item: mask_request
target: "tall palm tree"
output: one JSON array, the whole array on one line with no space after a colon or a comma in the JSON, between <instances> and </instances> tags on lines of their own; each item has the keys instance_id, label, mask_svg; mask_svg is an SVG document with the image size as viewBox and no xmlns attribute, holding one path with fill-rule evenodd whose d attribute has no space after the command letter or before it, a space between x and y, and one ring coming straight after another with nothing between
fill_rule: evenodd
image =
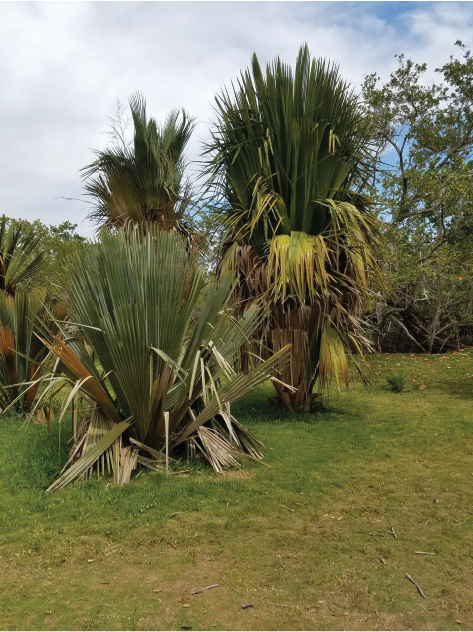
<instances>
[{"instance_id":1,"label":"tall palm tree","mask_svg":"<svg viewBox=\"0 0 473 632\"><path fill-rule=\"evenodd\" d=\"M356 96L339 74L336 66L322 59L312 60L305 44L300 50L294 72L278 58L263 71L255 54L250 69L243 72L231 91L224 89L216 99L216 123L204 152L204 171L215 196L216 218L225 227L226 235L222 248L220 271L231 269L240 274L238 300L243 311L257 299L265 301L271 311L260 332L262 341L273 350L292 343L292 361L281 380L297 388L296 393L275 382L278 403L291 408L310 408L314 397L313 390L317 380L322 390L333 378L349 380L345 348L362 348L364 341L358 316L370 294L369 274L380 274L375 258L377 223L370 209L370 201L363 193L367 175L369 148L363 115Z\"/></svg>"},{"instance_id":2,"label":"tall palm tree","mask_svg":"<svg viewBox=\"0 0 473 632\"><path fill-rule=\"evenodd\" d=\"M134 138L131 147L117 145L103 151L96 151L97 160L82 169L86 190L93 200L93 210L88 217L101 226L121 227L130 222L139 224L152 223L167 231L174 228L181 232L188 233L191 227L186 212L189 206L191 192L189 183L185 176L186 161L184 151L195 126L194 119L183 110L175 110L169 113L163 125L158 125L155 119L147 116L145 99L136 92L129 100L134 128Z\"/></svg>"}]
</instances>

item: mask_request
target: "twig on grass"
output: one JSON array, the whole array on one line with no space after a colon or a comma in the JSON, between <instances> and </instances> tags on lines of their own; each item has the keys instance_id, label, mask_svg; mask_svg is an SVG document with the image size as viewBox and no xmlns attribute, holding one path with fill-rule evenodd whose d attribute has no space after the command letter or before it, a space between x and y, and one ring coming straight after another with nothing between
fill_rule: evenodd
<instances>
[{"instance_id":1,"label":"twig on grass","mask_svg":"<svg viewBox=\"0 0 473 632\"><path fill-rule=\"evenodd\" d=\"M214 588L220 587L220 584L213 584L198 590L190 592L189 594L191 595L195 595Z\"/></svg>"},{"instance_id":2,"label":"twig on grass","mask_svg":"<svg viewBox=\"0 0 473 632\"><path fill-rule=\"evenodd\" d=\"M391 534L395 537L396 541L398 538L395 532L393 527L391 527Z\"/></svg>"},{"instance_id":3,"label":"twig on grass","mask_svg":"<svg viewBox=\"0 0 473 632\"><path fill-rule=\"evenodd\" d=\"M419 551L415 551L415 554L424 555L435 555L435 553L433 552L427 552Z\"/></svg>"},{"instance_id":4,"label":"twig on grass","mask_svg":"<svg viewBox=\"0 0 473 632\"><path fill-rule=\"evenodd\" d=\"M258 599L264 603L275 606L283 608L297 608L297 606L291 606L283 604L279 604L272 602L266 600L260 597L256 597L256 599ZM224 580L222 580L222 582L229 586L232 590L241 596L245 596L245 595L236 589L234 587Z\"/></svg>"},{"instance_id":5,"label":"twig on grass","mask_svg":"<svg viewBox=\"0 0 473 632\"><path fill-rule=\"evenodd\" d=\"M267 601L264 599L260 597L259 596L260 601L267 604L283 608L289 608L291 607L296 608L296 606L291 606L283 604L278 604L273 602Z\"/></svg>"},{"instance_id":6,"label":"twig on grass","mask_svg":"<svg viewBox=\"0 0 473 632\"><path fill-rule=\"evenodd\" d=\"M286 509L293 513L295 512L295 510L283 505L281 505L281 507Z\"/></svg>"},{"instance_id":7,"label":"twig on grass","mask_svg":"<svg viewBox=\"0 0 473 632\"><path fill-rule=\"evenodd\" d=\"M181 514L186 513L184 512L175 512L173 513L172 513L168 516L170 517Z\"/></svg>"},{"instance_id":8,"label":"twig on grass","mask_svg":"<svg viewBox=\"0 0 473 632\"><path fill-rule=\"evenodd\" d=\"M235 592L241 596L245 596L244 594L240 592L227 582L224 580L222 580L224 584L225 583L228 586Z\"/></svg>"},{"instance_id":9,"label":"twig on grass","mask_svg":"<svg viewBox=\"0 0 473 632\"><path fill-rule=\"evenodd\" d=\"M419 584L407 573L406 572L406 577L415 585L420 595L425 599L427 599L426 596L423 591Z\"/></svg>"}]
</instances>

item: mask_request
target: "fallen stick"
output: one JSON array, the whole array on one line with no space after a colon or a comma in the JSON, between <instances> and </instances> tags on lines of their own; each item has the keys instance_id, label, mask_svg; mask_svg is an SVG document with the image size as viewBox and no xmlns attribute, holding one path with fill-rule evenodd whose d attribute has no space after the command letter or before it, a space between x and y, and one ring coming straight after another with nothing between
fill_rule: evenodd
<instances>
[{"instance_id":1,"label":"fallen stick","mask_svg":"<svg viewBox=\"0 0 473 632\"><path fill-rule=\"evenodd\" d=\"M272 602L266 600L260 597L259 596L260 601L264 602L262 603L267 603L267 604L283 608L295 607L294 606L290 606L283 604L279 604Z\"/></svg>"},{"instance_id":2,"label":"fallen stick","mask_svg":"<svg viewBox=\"0 0 473 632\"><path fill-rule=\"evenodd\" d=\"M168 516L170 517L181 514L186 513L184 512L175 512L173 513L172 513Z\"/></svg>"},{"instance_id":3,"label":"fallen stick","mask_svg":"<svg viewBox=\"0 0 473 632\"><path fill-rule=\"evenodd\" d=\"M294 513L295 510L283 505L281 505L281 507L286 509L293 513Z\"/></svg>"},{"instance_id":4,"label":"fallen stick","mask_svg":"<svg viewBox=\"0 0 473 632\"><path fill-rule=\"evenodd\" d=\"M398 539L398 538L395 532L393 527L391 527L391 531L392 535L396 538L394 539Z\"/></svg>"},{"instance_id":5,"label":"fallen stick","mask_svg":"<svg viewBox=\"0 0 473 632\"><path fill-rule=\"evenodd\" d=\"M203 588L189 593L191 595L195 595L214 588L220 587L220 584L214 584Z\"/></svg>"},{"instance_id":6,"label":"fallen stick","mask_svg":"<svg viewBox=\"0 0 473 632\"><path fill-rule=\"evenodd\" d=\"M427 552L419 551L415 551L415 554L424 555L435 555L435 553L433 552Z\"/></svg>"},{"instance_id":7,"label":"fallen stick","mask_svg":"<svg viewBox=\"0 0 473 632\"><path fill-rule=\"evenodd\" d=\"M426 596L423 591L419 584L407 573L406 572L406 577L415 585L420 595L425 599L427 599Z\"/></svg>"},{"instance_id":8,"label":"fallen stick","mask_svg":"<svg viewBox=\"0 0 473 632\"><path fill-rule=\"evenodd\" d=\"M274 603L266 600L260 597L256 597L256 598L264 603L275 606L283 608L288 608L292 607L293 608L297 608L297 606L289 606L287 605ZM241 596L245 596L245 595L234 588L234 587L224 580L222 580L225 584L229 586L232 590Z\"/></svg>"},{"instance_id":9,"label":"fallen stick","mask_svg":"<svg viewBox=\"0 0 473 632\"><path fill-rule=\"evenodd\" d=\"M254 606L254 604L252 603L247 603L249 604L244 604L242 605L242 609L253 608Z\"/></svg>"},{"instance_id":10,"label":"fallen stick","mask_svg":"<svg viewBox=\"0 0 473 632\"><path fill-rule=\"evenodd\" d=\"M222 580L224 584L225 583L228 586L235 592L241 596L245 596L244 594L240 592L227 582L224 580Z\"/></svg>"}]
</instances>

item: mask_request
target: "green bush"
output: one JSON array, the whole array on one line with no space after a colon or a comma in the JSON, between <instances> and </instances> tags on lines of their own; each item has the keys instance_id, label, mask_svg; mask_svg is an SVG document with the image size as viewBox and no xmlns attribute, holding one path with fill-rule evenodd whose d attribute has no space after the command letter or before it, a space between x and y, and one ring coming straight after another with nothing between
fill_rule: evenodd
<instances>
[{"instance_id":1,"label":"green bush","mask_svg":"<svg viewBox=\"0 0 473 632\"><path fill-rule=\"evenodd\" d=\"M388 375L386 379L393 392L399 393L403 392L408 380L402 372L393 373Z\"/></svg>"}]
</instances>

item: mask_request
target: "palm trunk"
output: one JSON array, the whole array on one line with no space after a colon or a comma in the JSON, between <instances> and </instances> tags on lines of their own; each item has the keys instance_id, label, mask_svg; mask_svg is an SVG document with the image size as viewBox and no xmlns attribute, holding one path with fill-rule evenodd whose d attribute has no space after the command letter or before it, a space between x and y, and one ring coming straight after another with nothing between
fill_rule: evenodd
<instances>
[{"instance_id":1,"label":"palm trunk","mask_svg":"<svg viewBox=\"0 0 473 632\"><path fill-rule=\"evenodd\" d=\"M316 331L319 310L317 305L307 306L301 306L284 311L282 305L277 305L274 310L272 315L275 326L268 334L268 343L274 353L288 344L292 344L291 355L291 362L278 378L282 382L287 386L277 382L272 382L276 392L276 398L272 403L283 409L309 411L314 407L316 399L319 406L318 394L313 392L315 381L313 377L316 367L311 365L311 344L319 338L312 334Z\"/></svg>"}]
</instances>

